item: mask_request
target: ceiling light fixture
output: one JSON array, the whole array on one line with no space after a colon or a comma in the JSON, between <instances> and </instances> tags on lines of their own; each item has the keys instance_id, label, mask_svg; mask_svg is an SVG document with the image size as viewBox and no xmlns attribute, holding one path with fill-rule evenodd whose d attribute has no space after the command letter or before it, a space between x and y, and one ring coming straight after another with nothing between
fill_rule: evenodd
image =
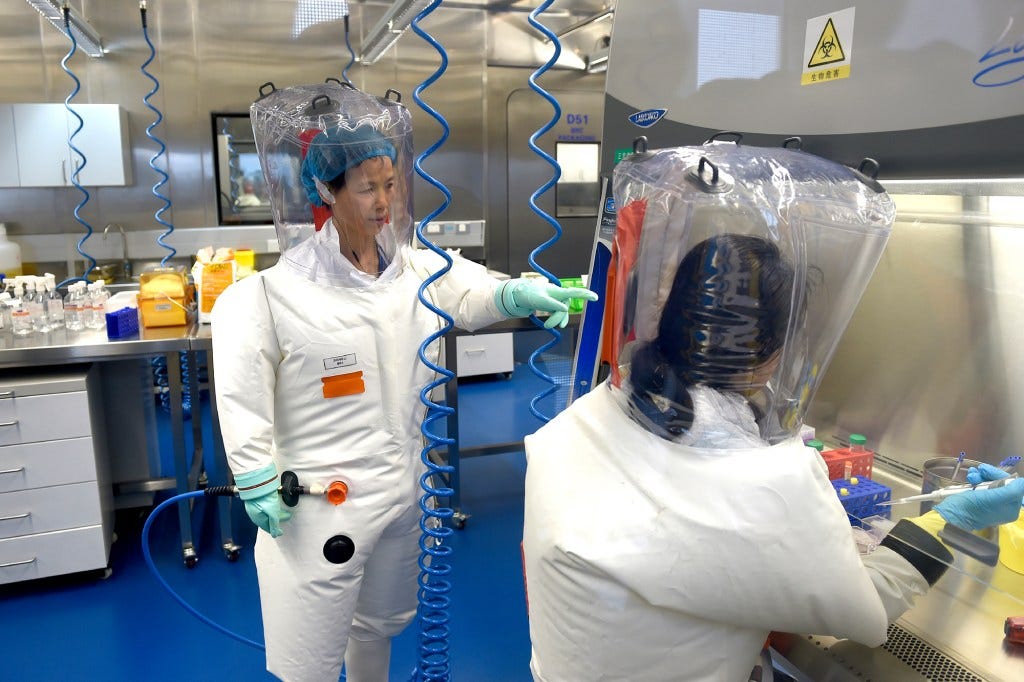
<instances>
[{"instance_id":1,"label":"ceiling light fixture","mask_svg":"<svg viewBox=\"0 0 1024 682\"><path fill-rule=\"evenodd\" d=\"M106 52L102 44L102 39L96 30L72 8L69 8L69 22L73 35L78 47L92 57L102 57ZM62 8L64 4L56 0L26 0L33 7L54 26L62 33L66 35Z\"/></svg>"},{"instance_id":2,"label":"ceiling light fixture","mask_svg":"<svg viewBox=\"0 0 1024 682\"><path fill-rule=\"evenodd\" d=\"M432 0L396 0L376 25L371 29L363 43L359 63L368 65L375 63L401 36L415 18L429 5Z\"/></svg>"}]
</instances>

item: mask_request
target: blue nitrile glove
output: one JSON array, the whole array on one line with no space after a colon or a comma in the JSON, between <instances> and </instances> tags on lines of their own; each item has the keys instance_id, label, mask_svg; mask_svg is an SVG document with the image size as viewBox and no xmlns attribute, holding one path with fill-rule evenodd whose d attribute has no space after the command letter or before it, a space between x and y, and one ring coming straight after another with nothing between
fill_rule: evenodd
<instances>
[{"instance_id":1,"label":"blue nitrile glove","mask_svg":"<svg viewBox=\"0 0 1024 682\"><path fill-rule=\"evenodd\" d=\"M967 482L973 485L977 485L983 482L997 480L1008 477L1009 473L999 468L987 463L983 463L976 467L974 466L969 468L966 478Z\"/></svg>"},{"instance_id":2,"label":"blue nitrile glove","mask_svg":"<svg viewBox=\"0 0 1024 682\"><path fill-rule=\"evenodd\" d=\"M239 492L239 498L243 501L246 512L254 524L276 538L283 534L279 524L289 519L291 515L289 511L282 507L278 490L278 478L275 465L271 464L261 469L241 474L235 476L235 484Z\"/></svg>"},{"instance_id":3,"label":"blue nitrile glove","mask_svg":"<svg viewBox=\"0 0 1024 682\"><path fill-rule=\"evenodd\" d=\"M569 318L567 300L575 298L596 301L598 295L586 288L561 287L542 280L533 281L529 279L512 279L502 284L495 292L495 302L500 311L507 317L526 317L538 310L551 313L544 326L547 330L555 326L565 327Z\"/></svg>"},{"instance_id":4,"label":"blue nitrile glove","mask_svg":"<svg viewBox=\"0 0 1024 682\"><path fill-rule=\"evenodd\" d=\"M1005 524L1016 520L1019 516L1024 495L1024 479L1018 478L999 488L970 490L950 496L933 507L947 522L965 530L973 531L995 525Z\"/></svg>"}]
</instances>

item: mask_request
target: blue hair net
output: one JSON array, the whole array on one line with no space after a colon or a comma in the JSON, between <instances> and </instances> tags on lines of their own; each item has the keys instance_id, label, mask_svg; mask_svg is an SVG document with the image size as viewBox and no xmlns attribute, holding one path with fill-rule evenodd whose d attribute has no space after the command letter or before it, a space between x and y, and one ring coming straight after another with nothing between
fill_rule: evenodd
<instances>
[{"instance_id":1,"label":"blue hair net","mask_svg":"<svg viewBox=\"0 0 1024 682\"><path fill-rule=\"evenodd\" d=\"M311 204L318 206L325 205L317 190L314 178L318 178L323 182L327 183L339 177L348 170L372 158L385 156L395 162L397 158L396 148L384 136L371 126L364 125L352 130L338 128L317 134L311 141L301 168L301 181L306 194Z\"/></svg>"}]
</instances>

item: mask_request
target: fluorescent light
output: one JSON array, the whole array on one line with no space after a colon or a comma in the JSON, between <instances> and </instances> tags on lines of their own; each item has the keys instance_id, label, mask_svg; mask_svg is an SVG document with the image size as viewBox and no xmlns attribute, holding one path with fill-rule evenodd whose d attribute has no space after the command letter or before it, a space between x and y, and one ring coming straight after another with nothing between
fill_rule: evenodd
<instances>
[{"instance_id":1,"label":"fluorescent light","mask_svg":"<svg viewBox=\"0 0 1024 682\"><path fill-rule=\"evenodd\" d=\"M381 19L371 30L363 42L359 62L363 64L373 64L397 41L415 18L430 4L432 0L395 0L391 7L387 10Z\"/></svg>"},{"instance_id":2,"label":"fluorescent light","mask_svg":"<svg viewBox=\"0 0 1024 682\"><path fill-rule=\"evenodd\" d=\"M102 39L93 27L72 8L69 8L69 22L73 35L78 47L92 57L102 57L106 51L102 45ZM26 0L34 8L62 33L66 35L61 2L57 0Z\"/></svg>"},{"instance_id":3,"label":"fluorescent light","mask_svg":"<svg viewBox=\"0 0 1024 682\"><path fill-rule=\"evenodd\" d=\"M344 18L349 16L349 9L348 0L298 0L293 15L293 21L292 38L296 38L309 28L316 25Z\"/></svg>"},{"instance_id":4,"label":"fluorescent light","mask_svg":"<svg viewBox=\"0 0 1024 682\"><path fill-rule=\"evenodd\" d=\"M607 68L609 56L609 47L603 47L596 50L586 57L586 69L587 73L598 73L605 72Z\"/></svg>"}]
</instances>

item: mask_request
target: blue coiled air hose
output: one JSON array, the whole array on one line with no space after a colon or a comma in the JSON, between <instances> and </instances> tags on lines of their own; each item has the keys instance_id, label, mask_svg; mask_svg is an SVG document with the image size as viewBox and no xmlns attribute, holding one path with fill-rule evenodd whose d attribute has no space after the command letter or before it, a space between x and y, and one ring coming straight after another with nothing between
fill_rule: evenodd
<instances>
[{"instance_id":1,"label":"blue coiled air hose","mask_svg":"<svg viewBox=\"0 0 1024 682\"><path fill-rule=\"evenodd\" d=\"M140 12L143 35L150 52L149 56L139 69L143 75L153 83L153 89L146 94L143 99L145 106L153 112L156 118L146 129L146 136L158 145L160 149L149 159L149 165L160 177L159 181L152 187L152 194L164 204L154 214L155 220L166 229L156 240L159 245L170 252L161 259L161 265L166 265L167 261L175 256L176 250L163 240L174 232L174 225L162 218L164 212L170 209L172 205L170 198L161 193L160 189L166 184L169 178L168 174L155 163L163 156L166 150L166 146L160 137L156 136L153 132L162 121L163 117L159 109L150 102L151 97L159 91L159 81L147 71L147 67L152 63L156 55L155 47L149 37L148 32L146 0L141 0L140 5Z\"/></svg>"},{"instance_id":2,"label":"blue coiled air hose","mask_svg":"<svg viewBox=\"0 0 1024 682\"><path fill-rule=\"evenodd\" d=\"M420 303L444 320L444 325L426 338L418 350L420 361L440 376L420 391L420 401L428 408L420 430L426 441L420 457L428 470L419 479L423 494L420 499L421 522L418 592L419 651L414 678L418 682L448 681L452 677L449 657L451 568L452 547L444 542L454 531L443 523L455 515L451 508L439 506L441 498L450 498L455 492L449 485L455 467L437 464L429 458L432 451L443 445L449 448L456 442L454 438L437 436L430 427L435 421L445 419L454 412L454 408L432 402L430 392L454 378L453 372L430 361L425 353L431 344L437 344L454 326L453 318L430 301L426 295L427 288L451 270L453 259L425 237L425 227L450 205L452 195L446 187L423 169L422 162L448 139L450 128L445 118L421 99L420 94L441 77L447 68L448 56L443 47L419 26L419 22L433 12L442 0L434 0L410 23L413 31L437 50L441 60L438 69L414 90L413 100L442 126L442 133L439 139L417 157L414 165L417 175L442 192L443 202L419 222L417 237L422 244L445 260L445 265L422 283L418 292Z\"/></svg>"},{"instance_id":3,"label":"blue coiled air hose","mask_svg":"<svg viewBox=\"0 0 1024 682\"><path fill-rule=\"evenodd\" d=\"M555 49L547 62L531 74L529 82L531 88L550 103L554 110L552 118L529 138L529 147L553 167L553 177L532 194L529 201L531 209L551 226L555 233L551 238L531 251L528 261L533 269L544 276L551 284L560 285L560 281L551 273L539 265L536 260L537 256L557 242L563 232L558 221L540 208L536 202L539 197L555 185L561 174L561 170L557 160L545 152L536 144L536 140L551 129L561 118L561 109L557 100L537 84L536 79L552 67L561 55L561 44L559 38L536 18L552 4L553 0L546 0L528 14L529 23L546 36ZM537 361L542 354L556 346L561 338L561 334L554 328L546 330L552 338L531 353L528 364L534 374L550 385L530 400L530 411L535 417L544 422L548 422L551 417L541 413L538 407L541 400L554 393L558 389L555 380L538 366ZM532 314L531 319L538 328L543 328L543 322Z\"/></svg>"},{"instance_id":4,"label":"blue coiled air hose","mask_svg":"<svg viewBox=\"0 0 1024 682\"><path fill-rule=\"evenodd\" d=\"M351 83L348 75L348 71L355 61L355 54L350 42L349 9L347 0L341 0L341 10L343 15L344 29L344 34L346 47L349 54L349 60L342 72L342 77L345 82Z\"/></svg>"},{"instance_id":5,"label":"blue coiled air hose","mask_svg":"<svg viewBox=\"0 0 1024 682\"><path fill-rule=\"evenodd\" d=\"M167 229L155 239L159 245L169 252L161 260L162 267L176 255L176 250L164 240L174 232L174 225L163 218L163 214L171 208L172 204L170 199L159 190L168 182L169 176L156 162L166 153L166 144L153 132L163 120L162 112L149 101L159 91L159 80L146 69L154 61L156 54L155 47L148 34L147 7L146 0L142 0L139 5L143 36L150 52L148 57L140 67L141 73L152 82L153 88L143 98L144 105L155 114L155 119L146 129L146 136L158 145L159 149L149 160L149 167L159 175L159 180L152 188L152 194L163 203L154 214L155 221ZM157 356L152 361L154 382L159 389L160 405L166 413L170 411L166 361L163 356ZM181 352L179 356L182 380L182 405L185 419L191 418L191 400L189 376L190 367L187 353Z\"/></svg>"},{"instance_id":6,"label":"blue coiled air hose","mask_svg":"<svg viewBox=\"0 0 1024 682\"><path fill-rule=\"evenodd\" d=\"M77 51L77 42L70 25L70 6L64 5L62 9L66 35L71 39L71 48L61 61L62 68L74 82L74 88L65 100L65 108L77 121L77 126L68 139L68 145L79 158L71 177L72 183L83 195L81 200L76 206L73 212L76 221L85 228L86 234L77 242L77 251L89 264L87 268L81 277L70 276L56 286L61 287L75 281L88 281L88 275L96 266L96 261L83 250L84 243L93 234L93 229L89 223L82 218L79 211L89 202L90 194L79 182L80 171L87 166L87 160L83 152L72 142L84 126L84 119L72 108L71 103L80 90L80 81L68 66L68 62Z\"/></svg>"}]
</instances>

